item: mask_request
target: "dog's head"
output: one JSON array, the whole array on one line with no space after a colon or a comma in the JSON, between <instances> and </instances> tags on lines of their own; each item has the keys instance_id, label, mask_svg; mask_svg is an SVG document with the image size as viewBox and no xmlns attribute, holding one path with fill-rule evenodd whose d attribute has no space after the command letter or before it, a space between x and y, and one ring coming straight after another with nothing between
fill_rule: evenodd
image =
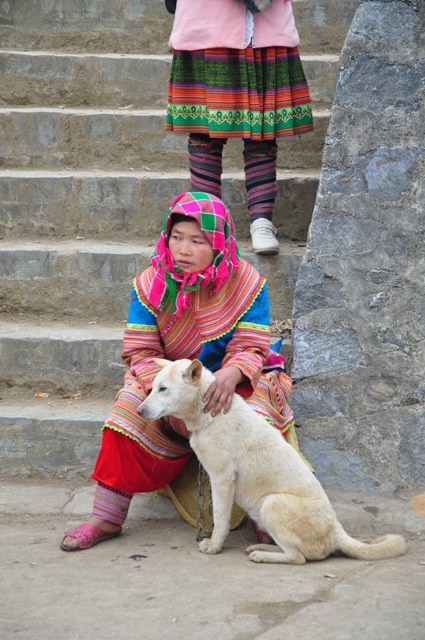
<instances>
[{"instance_id":1,"label":"dog's head","mask_svg":"<svg viewBox=\"0 0 425 640\"><path fill-rule=\"evenodd\" d=\"M214 378L213 374L203 367L202 363L198 360L181 359L173 362L155 357L154 362L162 368L154 380L151 393L139 407L138 412L144 419L155 420L170 415L186 420L194 417L194 413L203 411L202 397Z\"/></svg>"}]
</instances>

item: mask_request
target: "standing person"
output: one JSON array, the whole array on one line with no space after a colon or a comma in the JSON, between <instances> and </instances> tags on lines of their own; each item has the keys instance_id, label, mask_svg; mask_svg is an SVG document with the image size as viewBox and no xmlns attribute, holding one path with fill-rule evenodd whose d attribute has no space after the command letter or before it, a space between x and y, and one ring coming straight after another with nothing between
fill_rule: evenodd
<instances>
[{"instance_id":1,"label":"standing person","mask_svg":"<svg viewBox=\"0 0 425 640\"><path fill-rule=\"evenodd\" d=\"M299 37L293 16L291 0L260 0L255 3L262 11L255 11L253 0L178 0L169 44L173 51L171 74L169 79L166 131L189 134L188 149L191 186L192 190L209 192L221 198L221 183L223 146L229 138L243 138L243 155L251 238L254 252L265 255L279 253L279 244L272 220L277 190L276 174L277 138L297 135L312 131L313 124L309 90L298 52Z\"/></svg>"},{"instance_id":2,"label":"standing person","mask_svg":"<svg viewBox=\"0 0 425 640\"><path fill-rule=\"evenodd\" d=\"M104 425L101 446L92 477L97 483L92 515L88 522L67 533L61 543L62 549L69 551L87 549L102 541L119 535L126 518L133 494L157 490L174 481L194 456L188 441L189 435L183 422L173 417L152 421L144 420L136 411L150 392L153 380L160 369L154 361L156 356L173 360L184 358L199 358L217 377L205 395L205 410L214 414L229 407L234 392L241 394L252 407L276 427L290 442L295 443L293 414L287 402L291 389L291 380L285 372L284 357L270 350L269 304L265 279L248 263L240 258L231 215L222 201L211 194L187 192L177 196L167 213L151 266L134 278L127 325L123 342L123 359L128 367L122 388Z\"/></svg>"}]
</instances>

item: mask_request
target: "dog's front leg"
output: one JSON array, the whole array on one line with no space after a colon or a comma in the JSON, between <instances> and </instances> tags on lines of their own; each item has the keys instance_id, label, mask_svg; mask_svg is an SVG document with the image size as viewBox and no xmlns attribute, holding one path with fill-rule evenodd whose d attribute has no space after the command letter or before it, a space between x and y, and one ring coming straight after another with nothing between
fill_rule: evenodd
<instances>
[{"instance_id":1,"label":"dog's front leg","mask_svg":"<svg viewBox=\"0 0 425 640\"><path fill-rule=\"evenodd\" d=\"M236 482L234 477L228 477L224 478L221 477L217 478L210 478L212 496L214 528L211 539L203 539L199 544L199 549L202 553L213 554L219 553L228 534L230 529L230 525L231 515L235 492L235 486Z\"/></svg>"}]
</instances>

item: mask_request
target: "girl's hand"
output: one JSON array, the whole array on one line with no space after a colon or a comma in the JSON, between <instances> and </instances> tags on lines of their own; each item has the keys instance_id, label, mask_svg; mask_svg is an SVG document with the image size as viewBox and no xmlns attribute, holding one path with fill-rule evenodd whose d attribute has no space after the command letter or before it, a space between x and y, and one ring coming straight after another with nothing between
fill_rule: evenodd
<instances>
[{"instance_id":1,"label":"girl's hand","mask_svg":"<svg viewBox=\"0 0 425 640\"><path fill-rule=\"evenodd\" d=\"M236 386L241 383L244 377L239 369L234 366L231 366L220 369L214 373L216 380L210 386L202 399L206 404L204 410L205 413L211 412L211 414L214 418L221 410L225 413L229 410L235 390Z\"/></svg>"}]
</instances>

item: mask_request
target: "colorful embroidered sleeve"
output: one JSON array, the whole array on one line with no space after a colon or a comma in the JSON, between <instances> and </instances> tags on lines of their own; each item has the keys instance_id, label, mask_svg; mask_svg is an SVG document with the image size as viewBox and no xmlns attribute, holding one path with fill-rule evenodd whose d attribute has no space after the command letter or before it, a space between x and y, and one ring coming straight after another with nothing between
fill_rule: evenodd
<instances>
[{"instance_id":1,"label":"colorful embroidered sleeve","mask_svg":"<svg viewBox=\"0 0 425 640\"><path fill-rule=\"evenodd\" d=\"M235 327L231 338L227 344L222 366L236 366L248 380L252 391L256 386L266 360L270 351L270 318L269 301L267 289L265 284L254 302L240 319Z\"/></svg>"},{"instance_id":2,"label":"colorful embroidered sleeve","mask_svg":"<svg viewBox=\"0 0 425 640\"><path fill-rule=\"evenodd\" d=\"M129 368L131 372L137 379L146 393L151 390L153 379L159 370L159 367L151 360L155 357L164 357L164 351L159 332L155 316L140 300L135 287L133 286L127 325L124 334L123 343L122 358Z\"/></svg>"}]
</instances>

